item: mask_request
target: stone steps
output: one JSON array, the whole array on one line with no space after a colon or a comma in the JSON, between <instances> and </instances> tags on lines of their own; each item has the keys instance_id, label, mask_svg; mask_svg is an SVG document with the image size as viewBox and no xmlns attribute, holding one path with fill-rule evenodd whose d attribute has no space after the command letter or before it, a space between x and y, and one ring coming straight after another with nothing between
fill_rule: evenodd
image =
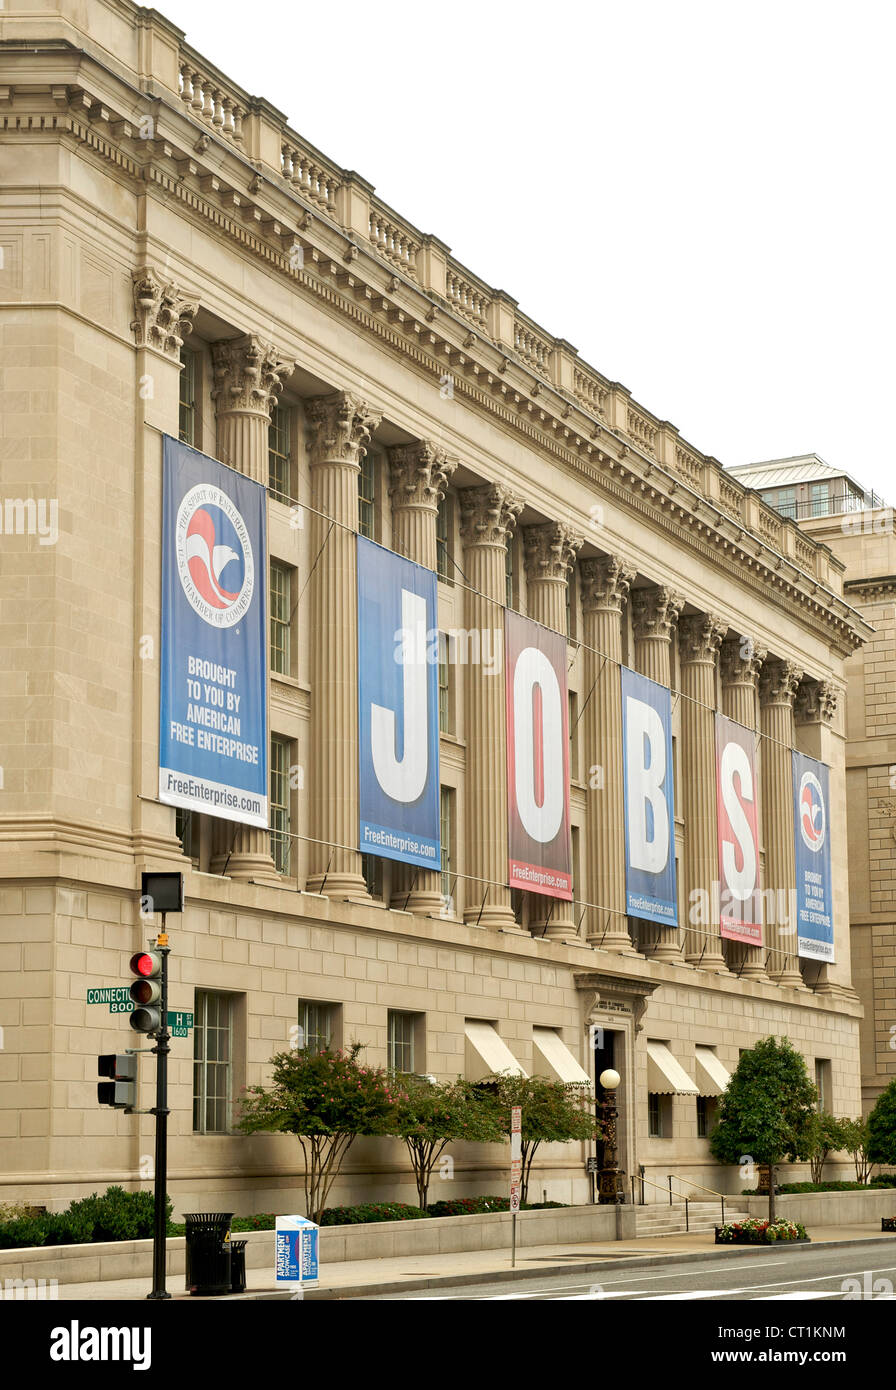
<instances>
[{"instance_id":1,"label":"stone steps","mask_svg":"<svg viewBox=\"0 0 896 1390\"><path fill-rule=\"evenodd\" d=\"M683 1233L688 1229L690 1233L711 1231L721 1223L721 1208L719 1202L694 1201L689 1203L689 1220L686 1228L685 1203L679 1202L669 1205L659 1203L636 1207L636 1230L638 1237L665 1235ZM725 1216L726 1223L744 1220L749 1214L738 1210L733 1204L730 1208L726 1201Z\"/></svg>"}]
</instances>

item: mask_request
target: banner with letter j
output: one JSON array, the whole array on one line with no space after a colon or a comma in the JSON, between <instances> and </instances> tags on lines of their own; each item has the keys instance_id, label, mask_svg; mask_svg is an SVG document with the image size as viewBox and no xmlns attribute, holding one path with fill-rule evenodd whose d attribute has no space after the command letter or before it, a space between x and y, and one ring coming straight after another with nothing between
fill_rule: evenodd
<instances>
[{"instance_id":1,"label":"banner with letter j","mask_svg":"<svg viewBox=\"0 0 896 1390\"><path fill-rule=\"evenodd\" d=\"M792 755L798 956L828 962L834 961L833 914L829 830L829 769L827 765L794 750Z\"/></svg>"},{"instance_id":2,"label":"banner with letter j","mask_svg":"<svg viewBox=\"0 0 896 1390\"><path fill-rule=\"evenodd\" d=\"M265 828L269 825L267 771L266 503L264 487L167 435L163 442L162 562L160 700L159 799L167 804Z\"/></svg>"},{"instance_id":3,"label":"banner with letter j","mask_svg":"<svg viewBox=\"0 0 896 1390\"><path fill-rule=\"evenodd\" d=\"M671 697L669 689L623 666L620 671L622 697L626 873L626 911L630 916L678 927L675 857L671 715Z\"/></svg>"},{"instance_id":4,"label":"banner with letter j","mask_svg":"<svg viewBox=\"0 0 896 1390\"><path fill-rule=\"evenodd\" d=\"M358 608L360 851L437 871L441 868L438 697L437 581L434 573L359 535L357 541Z\"/></svg>"}]
</instances>

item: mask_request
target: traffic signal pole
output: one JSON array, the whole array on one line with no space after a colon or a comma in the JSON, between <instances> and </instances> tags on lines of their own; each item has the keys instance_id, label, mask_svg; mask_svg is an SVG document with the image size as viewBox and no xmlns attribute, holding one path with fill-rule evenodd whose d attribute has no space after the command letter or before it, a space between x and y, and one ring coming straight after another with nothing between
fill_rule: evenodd
<instances>
[{"instance_id":1,"label":"traffic signal pole","mask_svg":"<svg viewBox=\"0 0 896 1390\"><path fill-rule=\"evenodd\" d=\"M160 1008L161 1014L160 1028L156 1033L156 1045L152 1050L157 1059L156 1080L156 1104L152 1111L156 1118L154 1186L153 1289L147 1296L150 1300L163 1300L172 1297L166 1289L167 1187L167 1132L169 1111L167 1101L167 1070L170 1041L167 1019L168 997L168 957L170 953L166 927L166 914L162 913L162 928L155 947L162 959Z\"/></svg>"}]
</instances>

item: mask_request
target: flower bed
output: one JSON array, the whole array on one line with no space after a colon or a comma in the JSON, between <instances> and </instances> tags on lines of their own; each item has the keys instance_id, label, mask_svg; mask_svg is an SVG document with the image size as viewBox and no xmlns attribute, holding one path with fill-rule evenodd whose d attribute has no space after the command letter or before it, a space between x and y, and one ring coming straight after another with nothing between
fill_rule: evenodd
<instances>
[{"instance_id":1,"label":"flower bed","mask_svg":"<svg viewBox=\"0 0 896 1390\"><path fill-rule=\"evenodd\" d=\"M896 1217L881 1217L881 1230L885 1232L896 1232Z\"/></svg>"},{"instance_id":2,"label":"flower bed","mask_svg":"<svg viewBox=\"0 0 896 1390\"><path fill-rule=\"evenodd\" d=\"M779 1218L773 1223L752 1218L748 1218L742 1221L715 1227L715 1244L759 1244L782 1243L804 1243L809 1241L805 1228L801 1223Z\"/></svg>"}]
</instances>

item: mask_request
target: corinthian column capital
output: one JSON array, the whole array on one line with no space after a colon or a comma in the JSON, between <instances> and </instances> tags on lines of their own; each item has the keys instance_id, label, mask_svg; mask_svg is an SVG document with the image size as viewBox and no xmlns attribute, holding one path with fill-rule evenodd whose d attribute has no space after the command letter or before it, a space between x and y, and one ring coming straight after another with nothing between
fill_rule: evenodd
<instances>
[{"instance_id":1,"label":"corinthian column capital","mask_svg":"<svg viewBox=\"0 0 896 1390\"><path fill-rule=\"evenodd\" d=\"M463 489L458 492L461 514L461 534L466 545L504 547L515 528L517 519L523 508L523 503L515 497L508 488L501 484L491 483Z\"/></svg>"},{"instance_id":2,"label":"corinthian column capital","mask_svg":"<svg viewBox=\"0 0 896 1390\"><path fill-rule=\"evenodd\" d=\"M804 680L799 686L795 698L795 719L800 723L831 723L836 713L840 692L831 681Z\"/></svg>"},{"instance_id":3,"label":"corinthian column capital","mask_svg":"<svg viewBox=\"0 0 896 1390\"><path fill-rule=\"evenodd\" d=\"M635 570L631 568L619 556L607 555L598 557L589 557L580 561L579 570L581 585L582 608L584 613L603 610L621 614L636 574Z\"/></svg>"},{"instance_id":4,"label":"corinthian column capital","mask_svg":"<svg viewBox=\"0 0 896 1390\"><path fill-rule=\"evenodd\" d=\"M667 586L652 586L633 591L631 599L634 635L636 639L659 638L670 639L685 599Z\"/></svg>"},{"instance_id":5,"label":"corinthian column capital","mask_svg":"<svg viewBox=\"0 0 896 1390\"><path fill-rule=\"evenodd\" d=\"M755 644L751 638L744 636L734 636L723 640L720 650L720 664L722 686L747 685L755 688L761 668L767 657L767 650Z\"/></svg>"},{"instance_id":6,"label":"corinthian column capital","mask_svg":"<svg viewBox=\"0 0 896 1390\"><path fill-rule=\"evenodd\" d=\"M311 466L325 463L342 463L359 468L371 435L382 419L382 414L355 394L347 391L310 399L305 402L306 419L312 430Z\"/></svg>"},{"instance_id":7,"label":"corinthian column capital","mask_svg":"<svg viewBox=\"0 0 896 1390\"><path fill-rule=\"evenodd\" d=\"M678 625L680 659L686 663L698 663L713 665L718 651L728 627L727 622L713 613L698 613L680 618Z\"/></svg>"},{"instance_id":8,"label":"corinthian column capital","mask_svg":"<svg viewBox=\"0 0 896 1390\"><path fill-rule=\"evenodd\" d=\"M792 661L773 657L766 660L762 668L759 681L760 700L763 705L778 704L792 706L803 674L802 670Z\"/></svg>"},{"instance_id":9,"label":"corinthian column capital","mask_svg":"<svg viewBox=\"0 0 896 1390\"><path fill-rule=\"evenodd\" d=\"M583 537L576 535L572 528L558 522L548 522L524 527L525 566L527 578L531 580L554 580L566 582L570 570L575 563L576 555L583 542Z\"/></svg>"},{"instance_id":10,"label":"corinthian column capital","mask_svg":"<svg viewBox=\"0 0 896 1390\"><path fill-rule=\"evenodd\" d=\"M426 440L420 440L412 443L393 446L388 451L390 470L389 494L394 508L411 507L424 507L435 511L445 494L449 480L457 466L457 460L449 458L445 449Z\"/></svg>"},{"instance_id":11,"label":"corinthian column capital","mask_svg":"<svg viewBox=\"0 0 896 1390\"><path fill-rule=\"evenodd\" d=\"M198 300L190 300L180 290L175 282L161 280L150 266L132 271L134 309L136 316L130 326L136 337L137 346L154 349L173 360L178 358L184 339L192 330L192 320L199 307Z\"/></svg>"},{"instance_id":12,"label":"corinthian column capital","mask_svg":"<svg viewBox=\"0 0 896 1390\"><path fill-rule=\"evenodd\" d=\"M240 338L215 342L211 346L215 386L211 393L218 415L232 412L261 415L269 420L271 407L283 384L282 378L290 374L294 365L292 360L282 357L273 345L251 333Z\"/></svg>"}]
</instances>

